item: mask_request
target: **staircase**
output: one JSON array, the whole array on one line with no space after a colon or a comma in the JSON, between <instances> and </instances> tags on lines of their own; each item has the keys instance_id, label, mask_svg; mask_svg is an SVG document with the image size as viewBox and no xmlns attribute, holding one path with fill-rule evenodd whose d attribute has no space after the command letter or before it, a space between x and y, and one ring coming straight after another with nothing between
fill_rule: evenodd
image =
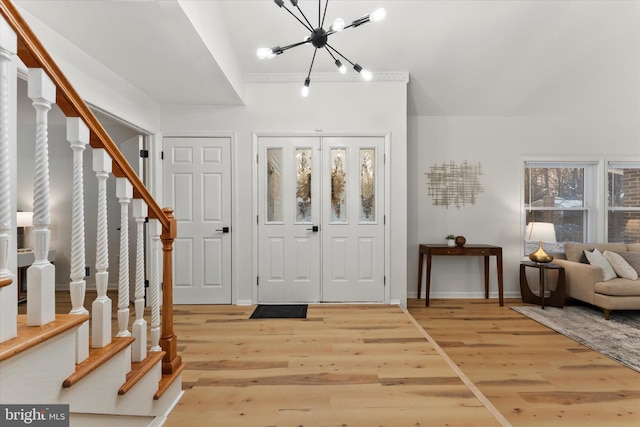
<instances>
[{"instance_id":1,"label":"staircase","mask_svg":"<svg viewBox=\"0 0 640 427\"><path fill-rule=\"evenodd\" d=\"M177 351L177 338L173 332L172 295L172 253L176 232L176 221L170 208L160 208L105 130L59 69L10 0L0 0L0 181L0 404L40 405L69 404L71 425L114 426L138 426L161 425L181 395L183 362ZM49 168L54 166L49 161L48 114L55 103L66 116L67 139L73 159L72 182L70 277L69 290L72 307L69 313L56 313L55 266L48 259L51 237ZM16 191L16 78L27 78L28 94L35 111L35 167L33 173L33 253L36 261L27 269L26 282L28 296L26 314L18 314L16 223L17 196ZM96 245L95 275L97 296L86 309L85 251L88 242ZM93 152L92 168L98 183L98 194L85 194L83 152L88 146ZM106 292L109 282L109 249L118 251L117 301L113 302ZM85 203L94 203L97 211L97 236L85 236ZM135 243L135 281L129 278L129 238ZM120 210L120 219L107 218L107 203L118 203ZM107 200L107 180L116 178L116 200ZM120 229L119 242L108 242L107 227ZM134 296L134 321L130 322L130 286ZM112 306L117 302L117 328L112 328ZM129 233L129 216L135 219L135 232ZM145 266L145 253L150 254L150 266Z\"/></svg>"}]
</instances>

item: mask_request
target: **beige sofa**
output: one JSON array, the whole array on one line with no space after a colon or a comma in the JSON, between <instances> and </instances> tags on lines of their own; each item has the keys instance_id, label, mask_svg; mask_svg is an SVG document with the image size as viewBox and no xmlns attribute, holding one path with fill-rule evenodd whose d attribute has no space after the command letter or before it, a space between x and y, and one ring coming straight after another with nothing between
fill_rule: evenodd
<instances>
[{"instance_id":1,"label":"beige sofa","mask_svg":"<svg viewBox=\"0 0 640 427\"><path fill-rule=\"evenodd\" d=\"M604 281L604 276L602 268L587 263L583 251L590 251L596 248L601 252L608 251L620 253L625 252L640 252L640 244L630 244L618 243L598 244L564 243L566 259L554 259L553 263L565 268L566 296L600 307L604 310L604 316L608 321L611 310L640 310L640 279L632 280L619 277Z\"/></svg>"}]
</instances>

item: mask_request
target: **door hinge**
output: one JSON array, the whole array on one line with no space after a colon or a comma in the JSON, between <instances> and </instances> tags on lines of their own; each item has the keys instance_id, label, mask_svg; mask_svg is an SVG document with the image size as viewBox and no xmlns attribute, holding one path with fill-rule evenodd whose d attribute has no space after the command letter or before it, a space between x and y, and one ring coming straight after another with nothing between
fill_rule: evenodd
<instances>
[{"instance_id":1,"label":"door hinge","mask_svg":"<svg viewBox=\"0 0 640 427\"><path fill-rule=\"evenodd\" d=\"M386 274L384 277L383 283L384 281L384 286L386 286Z\"/></svg>"},{"instance_id":2,"label":"door hinge","mask_svg":"<svg viewBox=\"0 0 640 427\"><path fill-rule=\"evenodd\" d=\"M161 151L160 156L161 160L164 160L164 151Z\"/></svg>"},{"instance_id":3,"label":"door hinge","mask_svg":"<svg viewBox=\"0 0 640 427\"><path fill-rule=\"evenodd\" d=\"M149 156L149 151L147 150L140 150L140 154L139 152L140 158L148 158Z\"/></svg>"},{"instance_id":4,"label":"door hinge","mask_svg":"<svg viewBox=\"0 0 640 427\"><path fill-rule=\"evenodd\" d=\"M258 165L259 159L258 161L259 157L257 153L256 156L256 162Z\"/></svg>"},{"instance_id":5,"label":"door hinge","mask_svg":"<svg viewBox=\"0 0 640 427\"><path fill-rule=\"evenodd\" d=\"M383 215L383 225L386 225L386 215L387 214Z\"/></svg>"},{"instance_id":6,"label":"door hinge","mask_svg":"<svg viewBox=\"0 0 640 427\"><path fill-rule=\"evenodd\" d=\"M260 225L259 224L259 215L256 215L256 224Z\"/></svg>"},{"instance_id":7,"label":"door hinge","mask_svg":"<svg viewBox=\"0 0 640 427\"><path fill-rule=\"evenodd\" d=\"M144 281L144 287L147 288L149 287L149 281L150 280L146 279Z\"/></svg>"},{"instance_id":8,"label":"door hinge","mask_svg":"<svg viewBox=\"0 0 640 427\"><path fill-rule=\"evenodd\" d=\"M259 285L259 276L257 276L256 283L258 287Z\"/></svg>"}]
</instances>

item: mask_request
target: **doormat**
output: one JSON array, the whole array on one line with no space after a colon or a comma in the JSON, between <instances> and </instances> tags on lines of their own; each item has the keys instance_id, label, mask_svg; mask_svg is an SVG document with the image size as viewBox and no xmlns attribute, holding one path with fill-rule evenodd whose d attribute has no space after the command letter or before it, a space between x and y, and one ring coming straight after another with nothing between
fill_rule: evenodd
<instances>
[{"instance_id":1,"label":"doormat","mask_svg":"<svg viewBox=\"0 0 640 427\"><path fill-rule=\"evenodd\" d=\"M514 306L510 308L565 336L630 368L640 372L640 310L627 310L611 311L610 320L605 320L602 310L595 307L594 306L567 306L563 308L547 307L543 310L539 307L525 306Z\"/></svg>"},{"instance_id":2,"label":"doormat","mask_svg":"<svg viewBox=\"0 0 640 427\"><path fill-rule=\"evenodd\" d=\"M308 304L300 304L298 305L258 305L249 319L281 318L306 318Z\"/></svg>"}]
</instances>

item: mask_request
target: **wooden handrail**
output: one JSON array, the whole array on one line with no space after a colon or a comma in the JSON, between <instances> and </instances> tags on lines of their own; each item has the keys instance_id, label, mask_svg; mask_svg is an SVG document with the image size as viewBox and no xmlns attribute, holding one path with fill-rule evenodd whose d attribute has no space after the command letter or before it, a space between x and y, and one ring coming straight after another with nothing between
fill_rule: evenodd
<instances>
[{"instance_id":1,"label":"wooden handrail","mask_svg":"<svg viewBox=\"0 0 640 427\"><path fill-rule=\"evenodd\" d=\"M7 278L0 278L0 288L3 287L8 286L13 283L12 279L9 277L5 277Z\"/></svg>"},{"instance_id":2,"label":"wooden handrail","mask_svg":"<svg viewBox=\"0 0 640 427\"><path fill-rule=\"evenodd\" d=\"M67 117L81 117L90 130L90 145L94 148L104 148L113 160L113 174L117 177L126 177L131 183L134 189L134 197L143 199L149 207L149 216L160 221L164 229L168 230L170 226L168 219L121 152L92 112L67 79L10 0L0 0L0 12L16 34L18 39L18 56L28 68L42 68L56 85L56 103Z\"/></svg>"},{"instance_id":3,"label":"wooden handrail","mask_svg":"<svg viewBox=\"0 0 640 427\"><path fill-rule=\"evenodd\" d=\"M173 210L166 208L162 210L101 124L61 71L19 12L11 0L0 0L0 12L16 34L18 42L18 56L28 68L42 68L56 85L56 103L67 117L80 117L90 129L90 145L94 148L103 148L110 156L113 163L113 174L117 177L125 177L132 185L134 198L143 198L149 209L149 217L158 219L162 226L163 258L164 263L163 276L162 334L160 345L166 353L163 362L163 373L178 375L184 366L180 357L177 353L177 339L173 332L172 273L172 257L173 243L177 234L177 222L172 214Z\"/></svg>"}]
</instances>

